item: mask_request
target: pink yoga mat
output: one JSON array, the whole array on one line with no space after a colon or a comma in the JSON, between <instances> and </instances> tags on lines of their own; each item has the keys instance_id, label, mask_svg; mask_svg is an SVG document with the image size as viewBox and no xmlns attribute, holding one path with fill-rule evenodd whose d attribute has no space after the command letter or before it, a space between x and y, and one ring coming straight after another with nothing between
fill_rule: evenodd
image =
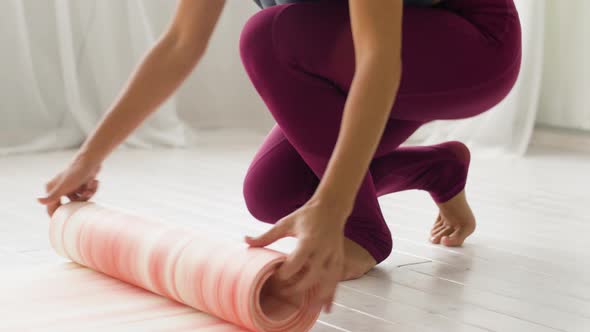
<instances>
[{"instance_id":1,"label":"pink yoga mat","mask_svg":"<svg viewBox=\"0 0 590 332\"><path fill-rule=\"evenodd\" d=\"M309 331L319 316L319 310L310 310L309 303L314 290L293 298L284 298L275 294L267 281L285 259L285 254L265 248L251 248L213 240L206 234L166 224L99 206L92 203L70 203L59 208L53 216L50 227L50 241L55 250L61 255L81 265L186 305L235 325L235 329L225 327L222 331Z\"/></svg>"}]
</instances>

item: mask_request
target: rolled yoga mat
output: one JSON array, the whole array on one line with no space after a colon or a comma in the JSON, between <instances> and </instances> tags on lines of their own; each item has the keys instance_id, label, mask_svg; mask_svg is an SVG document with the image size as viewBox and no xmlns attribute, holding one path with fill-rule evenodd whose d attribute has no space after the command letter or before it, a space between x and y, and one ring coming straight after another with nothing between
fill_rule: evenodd
<instances>
[{"instance_id":1,"label":"rolled yoga mat","mask_svg":"<svg viewBox=\"0 0 590 332\"><path fill-rule=\"evenodd\" d=\"M267 248L250 248L212 240L208 235L187 229L161 223L89 203L74 202L61 206L53 215L50 227L50 241L54 249L61 255L81 265L184 304L234 324L237 331L310 331L321 311L310 309L310 299L313 295L313 289L301 295L287 299L274 294L273 288L269 286L269 278L286 258L285 254Z\"/></svg>"}]
</instances>

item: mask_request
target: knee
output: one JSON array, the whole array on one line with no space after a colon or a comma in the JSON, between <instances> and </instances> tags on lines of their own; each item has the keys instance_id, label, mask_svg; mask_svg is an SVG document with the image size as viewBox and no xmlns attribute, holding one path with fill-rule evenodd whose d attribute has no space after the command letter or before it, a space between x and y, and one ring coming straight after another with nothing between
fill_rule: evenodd
<instances>
[{"instance_id":1,"label":"knee","mask_svg":"<svg viewBox=\"0 0 590 332\"><path fill-rule=\"evenodd\" d=\"M277 221L276 215L271 212L272 205L268 196L264 195L264 191L260 190L258 186L254 183L256 182L249 177L246 177L243 187L243 194L246 206L251 215L258 220L268 223L273 223Z\"/></svg>"},{"instance_id":2,"label":"knee","mask_svg":"<svg viewBox=\"0 0 590 332\"><path fill-rule=\"evenodd\" d=\"M277 187L266 177L260 171L255 168L251 168L248 172L244 180L243 187L243 194L246 206L251 215L258 220L268 223L275 223L287 214L284 200L283 200Z\"/></svg>"}]
</instances>

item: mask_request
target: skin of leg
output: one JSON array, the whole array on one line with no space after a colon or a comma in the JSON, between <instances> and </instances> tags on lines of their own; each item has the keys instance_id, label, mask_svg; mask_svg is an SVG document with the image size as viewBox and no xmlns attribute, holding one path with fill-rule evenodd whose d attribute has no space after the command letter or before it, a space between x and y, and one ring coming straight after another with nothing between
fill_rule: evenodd
<instances>
[{"instance_id":1,"label":"skin of leg","mask_svg":"<svg viewBox=\"0 0 590 332\"><path fill-rule=\"evenodd\" d=\"M287 139L318 178L322 175L336 140L342 110L354 71L353 49L346 6L341 2L323 1L318 3L301 4L271 8L256 15L247 24L241 39L241 51L245 66L257 90L268 106ZM414 9L404 12L404 40L414 41L404 45L404 76L392 114L393 119L424 121L469 117L481 113L500 101L514 83L520 53L512 50L510 42L505 42L507 51L498 50L498 36L487 37L482 32L482 28L448 10ZM347 235L368 250L377 262L385 258L391 249L389 232L383 220L376 198L376 189L369 171L357 197L355 208L347 225L352 231ZM379 146L393 150L407 138L393 131L394 139ZM504 27L515 29L514 16L507 10ZM469 4L459 1L449 1L450 5L462 4L467 8ZM439 61L429 61L434 53ZM478 68L489 59L484 69ZM380 232L382 236L373 237Z\"/></svg>"},{"instance_id":2,"label":"skin of leg","mask_svg":"<svg viewBox=\"0 0 590 332\"><path fill-rule=\"evenodd\" d=\"M463 143L451 141L431 146L419 146L401 147L386 155L373 160L371 168L377 190L379 196L395 192L411 189L427 190L439 208L439 214L431 231L430 240L434 243L441 243L448 246L459 246L475 229L475 217L466 199L465 190L470 161L470 151Z\"/></svg>"}]
</instances>

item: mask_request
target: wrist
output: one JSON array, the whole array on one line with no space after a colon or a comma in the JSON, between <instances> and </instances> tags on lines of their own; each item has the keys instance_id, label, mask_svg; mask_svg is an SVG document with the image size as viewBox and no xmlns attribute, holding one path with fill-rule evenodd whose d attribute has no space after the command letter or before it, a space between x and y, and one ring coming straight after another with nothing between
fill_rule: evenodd
<instances>
[{"instance_id":1,"label":"wrist","mask_svg":"<svg viewBox=\"0 0 590 332\"><path fill-rule=\"evenodd\" d=\"M319 187L309 201L309 205L323 209L324 211L328 211L329 215L334 217L329 218L343 227L346 221L352 212L354 205L354 201L350 200L347 196L336 191L334 192L320 188Z\"/></svg>"},{"instance_id":2,"label":"wrist","mask_svg":"<svg viewBox=\"0 0 590 332\"><path fill-rule=\"evenodd\" d=\"M94 153L83 148L78 151L78 152L74 157L73 161L76 163L81 163L79 164L90 166L88 167L98 166L102 164L103 159L99 154L95 153Z\"/></svg>"}]
</instances>

